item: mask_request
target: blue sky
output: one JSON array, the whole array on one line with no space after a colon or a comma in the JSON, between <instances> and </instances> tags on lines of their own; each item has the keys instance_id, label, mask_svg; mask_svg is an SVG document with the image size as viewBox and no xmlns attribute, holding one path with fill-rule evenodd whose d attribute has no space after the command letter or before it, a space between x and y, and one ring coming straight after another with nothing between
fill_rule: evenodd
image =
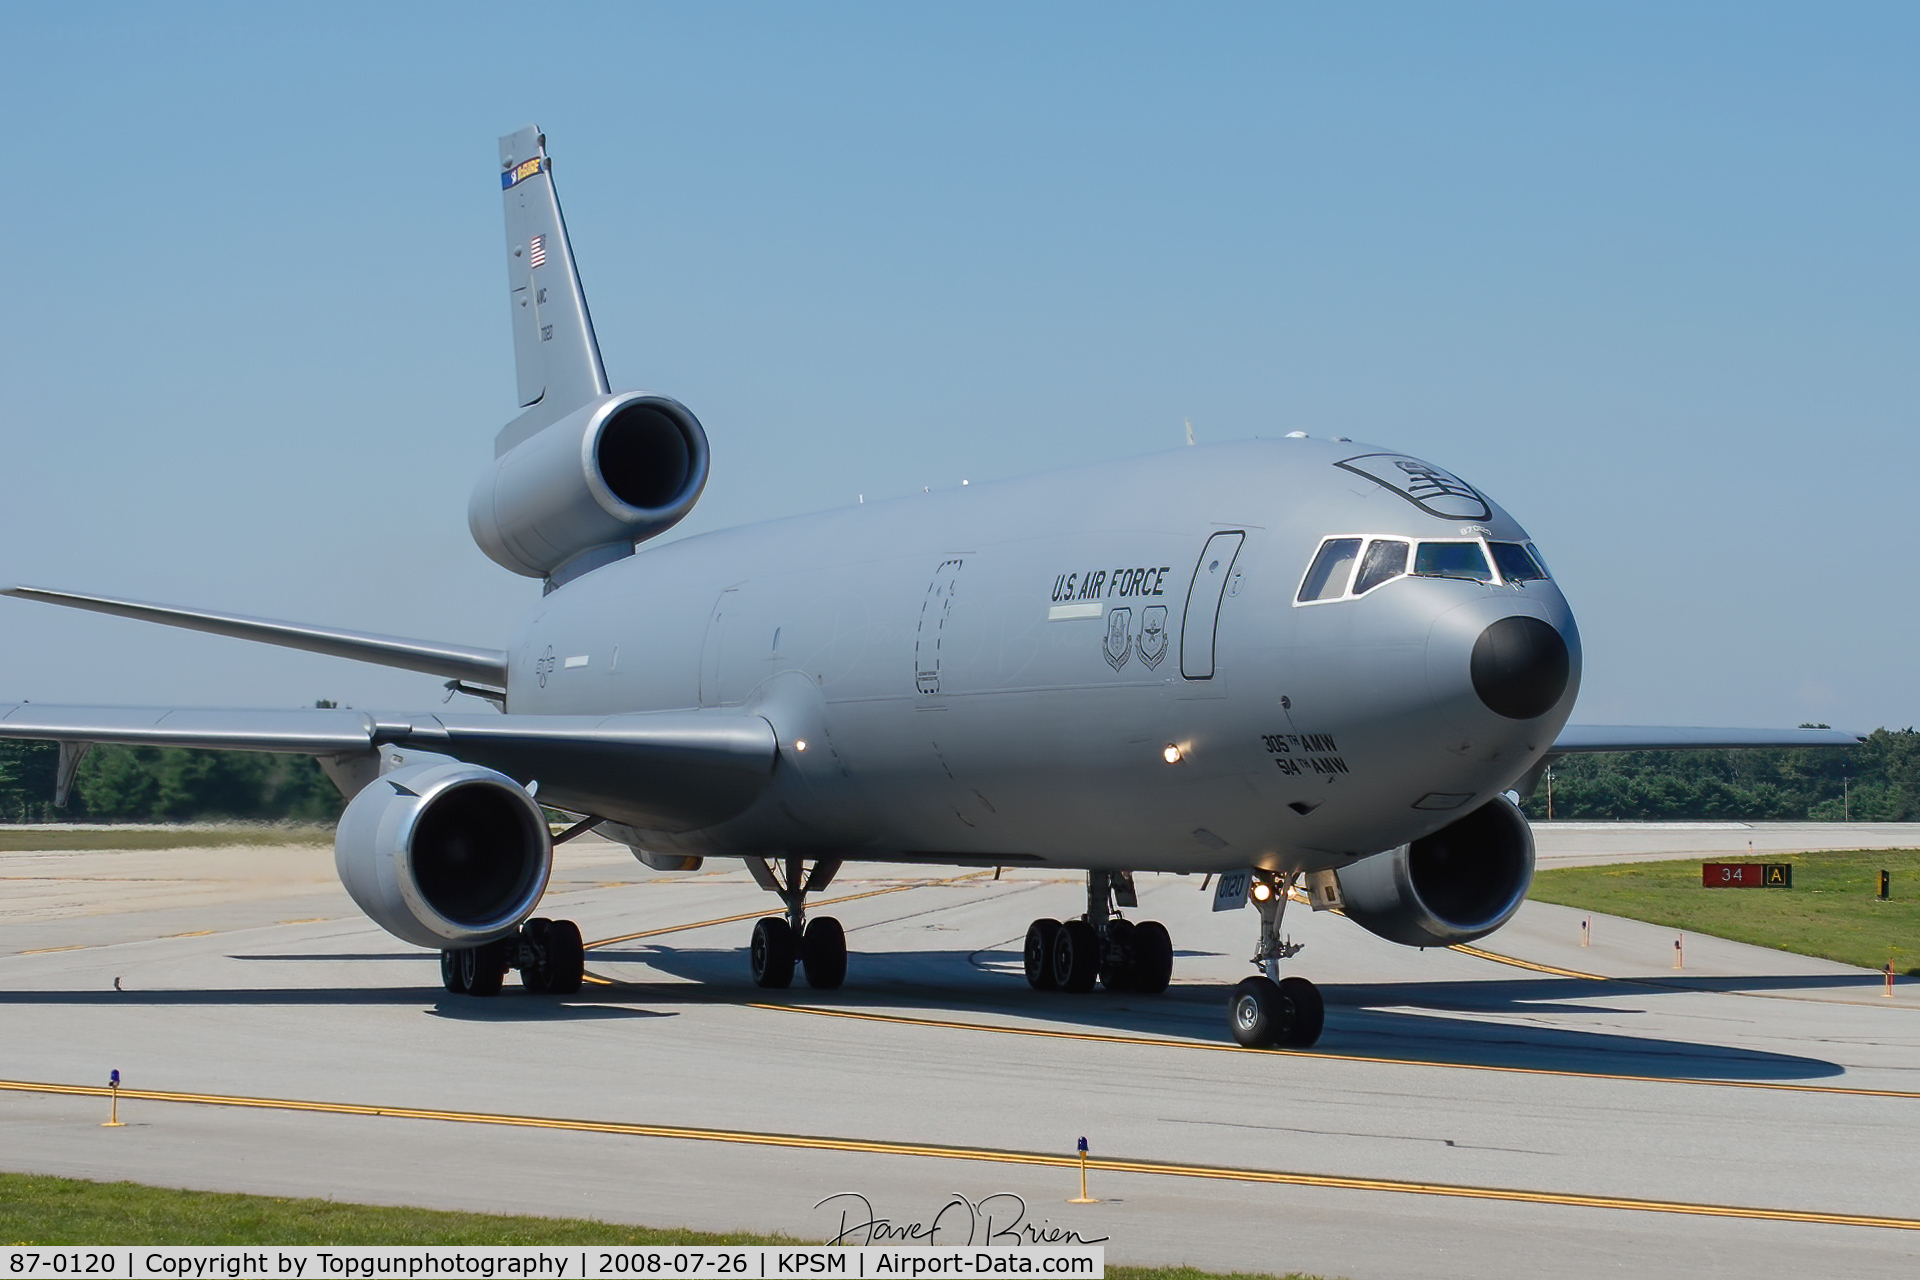
<instances>
[{"instance_id":1,"label":"blue sky","mask_svg":"<svg viewBox=\"0 0 1920 1280\"><path fill-rule=\"evenodd\" d=\"M1915 531L1920 10L1910 5L1609 5L9 6L0 16L10 64L0 94L14 129L3 223L14 303L0 312L0 578L472 642L499 643L539 589L492 566L467 537L465 497L513 403L494 138L532 120L544 127L611 376L689 403L714 439L715 477L683 532L1178 445L1186 417L1205 441L1305 430L1391 444L1457 470L1529 525L1573 602L1588 649L1583 721L1904 726L1920 721ZM436 680L0 601L0 698L164 704L434 706Z\"/></svg>"}]
</instances>

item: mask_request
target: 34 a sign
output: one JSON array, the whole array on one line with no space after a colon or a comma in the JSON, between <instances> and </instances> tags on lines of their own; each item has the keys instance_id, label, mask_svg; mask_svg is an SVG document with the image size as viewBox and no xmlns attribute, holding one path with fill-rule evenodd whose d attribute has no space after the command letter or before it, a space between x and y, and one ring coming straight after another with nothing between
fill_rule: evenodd
<instances>
[{"instance_id":1,"label":"34 a sign","mask_svg":"<svg viewBox=\"0 0 1920 1280\"><path fill-rule=\"evenodd\" d=\"M1792 864L1731 863L1705 862L1702 869L1702 885L1707 888L1734 887L1765 887L1792 888Z\"/></svg>"}]
</instances>

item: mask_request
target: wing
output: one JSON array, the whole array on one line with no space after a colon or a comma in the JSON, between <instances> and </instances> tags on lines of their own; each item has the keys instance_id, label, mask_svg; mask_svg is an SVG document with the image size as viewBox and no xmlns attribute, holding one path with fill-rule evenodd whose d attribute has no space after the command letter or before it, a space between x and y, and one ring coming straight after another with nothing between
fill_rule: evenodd
<instances>
[{"instance_id":1,"label":"wing","mask_svg":"<svg viewBox=\"0 0 1920 1280\"><path fill-rule=\"evenodd\" d=\"M1855 746L1863 740L1861 735L1824 728L1768 729L1687 727L1567 725L1550 749L1549 755L1660 750L1695 750L1782 747L1812 747L1825 748Z\"/></svg>"},{"instance_id":2,"label":"wing","mask_svg":"<svg viewBox=\"0 0 1920 1280\"><path fill-rule=\"evenodd\" d=\"M27 586L0 589L0 595L55 604L399 668L415 670L497 687L505 687L508 657L504 651L398 637L113 598L93 596Z\"/></svg>"},{"instance_id":3,"label":"wing","mask_svg":"<svg viewBox=\"0 0 1920 1280\"><path fill-rule=\"evenodd\" d=\"M604 716L456 715L386 714L343 709L219 710L60 706L0 703L0 737L51 740L67 744L109 743L291 753L372 761L372 753L388 746L441 754L495 769L523 784L538 782L541 801L648 830L681 831L710 826L737 815L751 805L771 780L778 752L776 734L765 718L739 713L641 713ZM77 766L78 752L62 753Z\"/></svg>"}]
</instances>

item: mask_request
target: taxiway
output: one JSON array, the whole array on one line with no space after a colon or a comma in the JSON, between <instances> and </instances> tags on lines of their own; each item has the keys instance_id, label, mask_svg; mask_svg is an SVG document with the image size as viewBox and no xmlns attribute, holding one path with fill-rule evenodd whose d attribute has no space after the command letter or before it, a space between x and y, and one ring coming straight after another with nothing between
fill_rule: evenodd
<instances>
[{"instance_id":1,"label":"taxiway","mask_svg":"<svg viewBox=\"0 0 1920 1280\"><path fill-rule=\"evenodd\" d=\"M1601 916L1583 948L1578 913L1536 903L1474 951L1409 951L1297 906L1286 930L1308 946L1292 964L1327 994L1327 1035L1311 1053L1239 1050L1225 1034L1224 992L1244 972L1256 928L1252 912L1213 914L1198 877L1141 876L1141 917L1165 921L1178 947L1174 987L1163 997L1033 993L1020 978L1018 949L1029 918L1073 913L1082 893L1075 879L1017 871L941 876L858 867L824 895L849 931L850 981L841 992L760 992L745 977L747 923L772 904L738 869L657 876L602 841L565 845L544 914L574 917L587 933L592 986L562 1003L518 992L479 1002L439 991L434 959L393 941L351 909L322 846L0 854L0 1168L230 1190L830 1236L872 1214L896 1223L941 1221L943 1239L965 1240L959 1197L1022 1196L1029 1225L1108 1239L1109 1261L1348 1276L1587 1276L1609 1268L1670 1275L1913 1275L1920 1258L1920 982L1886 997L1875 973L1694 936L1674 971L1671 931ZM1542 829L1542 865L1621 857L1920 844L1920 830L1726 825ZM103 1129L102 1084L115 1067L126 1078L125 1129ZM1085 1134L1093 1151L1092 1206L1074 1205L1073 1144ZM1012 1200L985 1207L1004 1226Z\"/></svg>"}]
</instances>

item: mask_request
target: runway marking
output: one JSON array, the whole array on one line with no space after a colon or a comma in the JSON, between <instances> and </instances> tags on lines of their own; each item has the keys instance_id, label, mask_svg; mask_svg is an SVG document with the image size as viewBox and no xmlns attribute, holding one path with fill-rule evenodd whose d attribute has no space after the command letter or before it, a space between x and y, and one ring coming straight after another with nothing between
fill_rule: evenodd
<instances>
[{"instance_id":1,"label":"runway marking","mask_svg":"<svg viewBox=\"0 0 1920 1280\"><path fill-rule=\"evenodd\" d=\"M31 955L46 954L76 950L85 949L88 944L73 944L62 946L33 949L21 951L15 954L22 955Z\"/></svg>"},{"instance_id":2,"label":"runway marking","mask_svg":"<svg viewBox=\"0 0 1920 1280\"><path fill-rule=\"evenodd\" d=\"M214 930L203 930L162 936L163 939L191 938L210 936L217 931Z\"/></svg>"},{"instance_id":3,"label":"runway marking","mask_svg":"<svg viewBox=\"0 0 1920 1280\"><path fill-rule=\"evenodd\" d=\"M1599 975L1541 964L1489 951L1466 944L1454 944L1448 949L1477 958L1517 967L1525 970L1563 977L1601 982L1612 981L1635 981L1631 979L1611 979Z\"/></svg>"},{"instance_id":4,"label":"runway marking","mask_svg":"<svg viewBox=\"0 0 1920 1280\"><path fill-rule=\"evenodd\" d=\"M1834 1095L1920 1100L1920 1091L1914 1091L1688 1077L1676 1077L1389 1057L1297 1049L1259 1048L1205 1041L1017 1026L765 1002L747 1002L745 1007L818 1016L1019 1036L1226 1053L1270 1054L1279 1056L1384 1065L1415 1066L1578 1079L1686 1085Z\"/></svg>"},{"instance_id":5,"label":"runway marking","mask_svg":"<svg viewBox=\"0 0 1920 1280\"><path fill-rule=\"evenodd\" d=\"M120 1099L383 1118L411 1119L797 1149L915 1157L1068 1169L1081 1168L1079 1156L1005 1149L533 1116L121 1088ZM1470 1199L1808 1224L1854 1226L1920 1231L1920 1219L1611 1196L1105 1157L1088 1157L1084 1167L1094 1171ZM105 1098L113 1091L105 1087L0 1080L1 1091Z\"/></svg>"},{"instance_id":6,"label":"runway marking","mask_svg":"<svg viewBox=\"0 0 1920 1280\"><path fill-rule=\"evenodd\" d=\"M589 950L624 942L760 918L771 913L766 910L756 910L695 922L661 927L589 942L584 947ZM818 901L812 904L812 909L922 888L962 883L990 875L990 871L980 871L952 877L916 881Z\"/></svg>"}]
</instances>

